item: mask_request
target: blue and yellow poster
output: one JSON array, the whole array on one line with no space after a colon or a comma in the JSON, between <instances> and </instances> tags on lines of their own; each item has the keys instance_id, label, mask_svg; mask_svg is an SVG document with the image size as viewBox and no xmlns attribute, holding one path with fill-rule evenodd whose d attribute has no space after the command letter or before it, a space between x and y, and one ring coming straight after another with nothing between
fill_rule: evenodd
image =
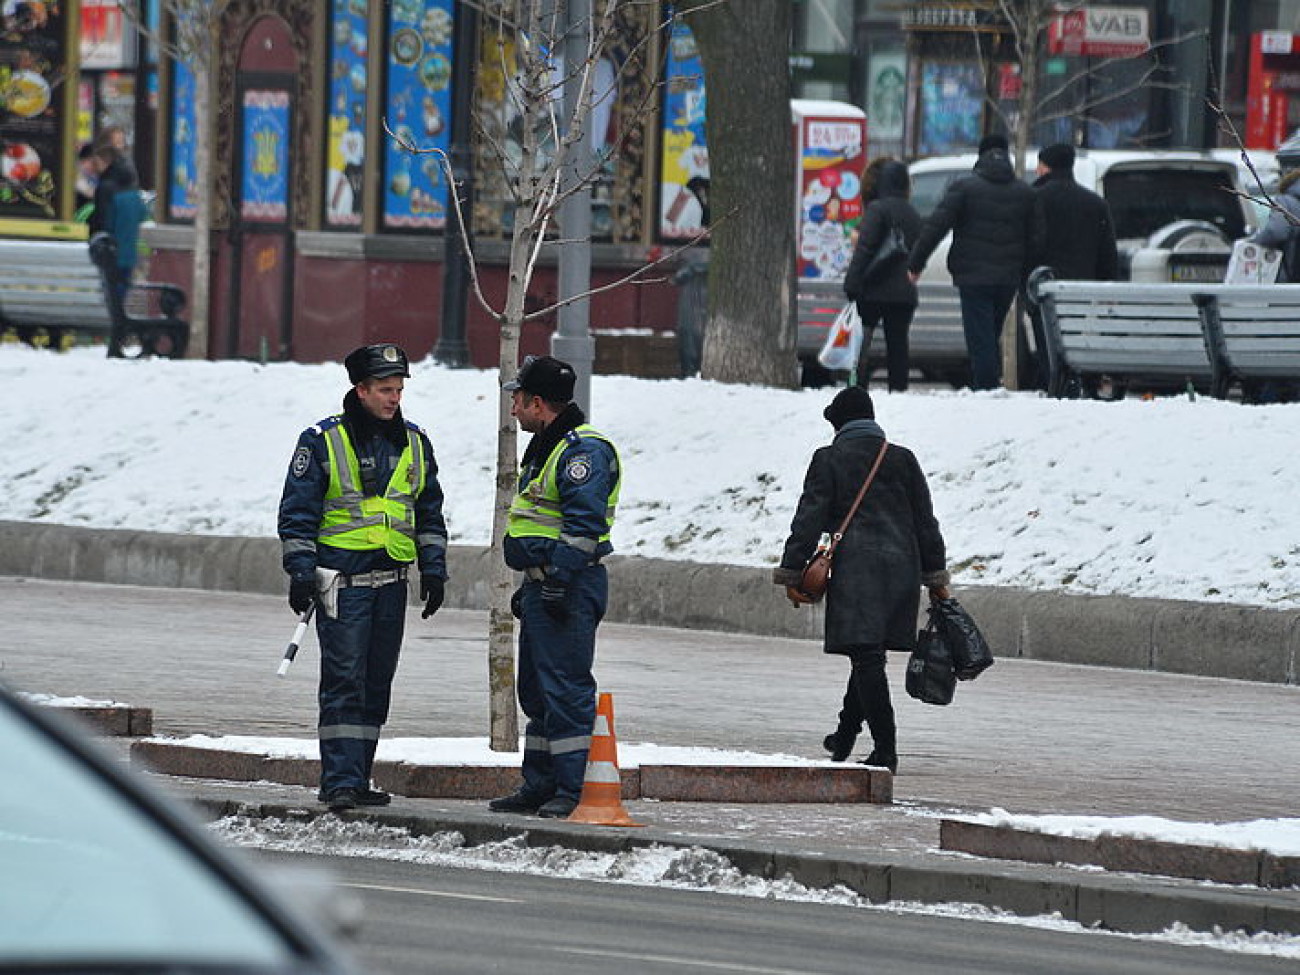
<instances>
[{"instance_id":1,"label":"blue and yellow poster","mask_svg":"<svg viewBox=\"0 0 1300 975\"><path fill-rule=\"evenodd\" d=\"M708 219L709 160L705 133L705 112L706 98L703 69L692 33L680 20L674 20L666 64L662 138L659 234L666 239L688 239L700 233Z\"/></svg>"},{"instance_id":2,"label":"blue and yellow poster","mask_svg":"<svg viewBox=\"0 0 1300 975\"><path fill-rule=\"evenodd\" d=\"M243 111L241 199L240 213L243 220L255 222L284 222L288 215L288 192L290 95L285 89L264 90L250 89L243 92Z\"/></svg>"},{"instance_id":3,"label":"blue and yellow poster","mask_svg":"<svg viewBox=\"0 0 1300 975\"><path fill-rule=\"evenodd\" d=\"M369 41L369 25L366 0L333 0L333 8L329 79L328 140L324 213L326 225L333 227L356 227L361 225L364 207L363 189L366 151L365 134L366 122L367 60Z\"/></svg>"},{"instance_id":4,"label":"blue and yellow poster","mask_svg":"<svg viewBox=\"0 0 1300 975\"><path fill-rule=\"evenodd\" d=\"M398 137L385 139L383 195L383 226L396 229L441 229L446 223L448 195L440 157L432 152L411 153L402 144L422 150L447 148L450 128L453 18L451 0L391 0L387 47L387 79L385 118L389 129Z\"/></svg>"},{"instance_id":5,"label":"blue and yellow poster","mask_svg":"<svg viewBox=\"0 0 1300 975\"><path fill-rule=\"evenodd\" d=\"M197 211L197 173L195 161L195 143L197 132L194 105L194 78L187 66L181 61L174 61L171 121L172 138L171 143L170 172L168 176L168 214L171 219L181 221L193 220Z\"/></svg>"}]
</instances>

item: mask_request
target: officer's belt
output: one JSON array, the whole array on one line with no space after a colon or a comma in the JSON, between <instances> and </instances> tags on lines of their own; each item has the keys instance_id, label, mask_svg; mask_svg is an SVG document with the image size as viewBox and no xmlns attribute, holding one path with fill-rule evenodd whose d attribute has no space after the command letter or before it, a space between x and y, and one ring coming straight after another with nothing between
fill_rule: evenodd
<instances>
[{"instance_id":1,"label":"officer's belt","mask_svg":"<svg viewBox=\"0 0 1300 975\"><path fill-rule=\"evenodd\" d=\"M524 575L528 580L535 581L544 581L548 578L546 568L534 566L523 570ZM598 558L592 560L587 563L587 567L597 566L602 561Z\"/></svg>"},{"instance_id":2,"label":"officer's belt","mask_svg":"<svg viewBox=\"0 0 1300 975\"><path fill-rule=\"evenodd\" d=\"M392 570L380 570L349 576L342 576L341 585L345 587L361 587L376 588L407 580L409 570L405 567Z\"/></svg>"}]
</instances>

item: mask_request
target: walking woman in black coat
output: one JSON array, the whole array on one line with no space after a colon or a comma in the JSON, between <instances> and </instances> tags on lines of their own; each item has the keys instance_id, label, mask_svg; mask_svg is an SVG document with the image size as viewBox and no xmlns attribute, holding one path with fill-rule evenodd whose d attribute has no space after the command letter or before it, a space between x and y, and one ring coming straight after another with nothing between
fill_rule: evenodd
<instances>
[{"instance_id":1,"label":"walking woman in black coat","mask_svg":"<svg viewBox=\"0 0 1300 975\"><path fill-rule=\"evenodd\" d=\"M906 254L867 279L866 270L894 227L901 231L909 252L919 236L923 220L909 201L911 190L910 177L905 164L888 157L881 157L871 162L864 173L863 194L867 202L850 265L845 276L845 293L856 304L866 335L870 335L877 325L883 325L889 391L907 391L909 379L909 350L908 333L918 302L918 289L908 276ZM868 374L869 345L864 342L857 367L858 383L866 387Z\"/></svg>"},{"instance_id":2,"label":"walking woman in black coat","mask_svg":"<svg viewBox=\"0 0 1300 975\"><path fill-rule=\"evenodd\" d=\"M945 567L945 545L933 511L926 479L915 456L906 447L890 443L874 480L838 546L826 598L824 652L849 656L852 666L837 729L823 742L835 762L848 758L865 719L875 744L864 764L898 770L896 728L885 667L887 650L912 650L916 638L921 586L928 588L932 599L948 598L949 575ZM803 568L824 533L834 532L847 514L886 438L876 421L870 393L856 385L840 391L823 414L836 430L832 444L818 449L812 457L779 568L774 571L774 582L787 587L787 595L796 606L808 602L796 589Z\"/></svg>"}]
</instances>

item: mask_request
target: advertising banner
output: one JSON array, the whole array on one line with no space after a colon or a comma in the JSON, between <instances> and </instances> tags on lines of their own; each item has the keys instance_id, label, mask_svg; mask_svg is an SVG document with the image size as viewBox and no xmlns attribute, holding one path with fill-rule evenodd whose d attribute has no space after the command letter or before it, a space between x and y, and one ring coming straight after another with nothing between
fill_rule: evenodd
<instances>
[{"instance_id":1,"label":"advertising banner","mask_svg":"<svg viewBox=\"0 0 1300 975\"><path fill-rule=\"evenodd\" d=\"M168 211L170 219L182 221L192 220L196 214L197 174L195 162L196 123L194 109L194 77L183 62L174 61L171 115L171 154L168 178Z\"/></svg>"},{"instance_id":2,"label":"advertising banner","mask_svg":"<svg viewBox=\"0 0 1300 975\"><path fill-rule=\"evenodd\" d=\"M62 79L66 53L63 47L67 29L65 4L57 2L33 3L7 3L0 4L0 218L56 218L63 169L62 148L63 126L69 121L62 117Z\"/></svg>"},{"instance_id":3,"label":"advertising banner","mask_svg":"<svg viewBox=\"0 0 1300 975\"><path fill-rule=\"evenodd\" d=\"M386 120L399 139L385 139L383 198L383 226L395 229L441 229L446 223L448 196L442 165L435 153L414 154L401 147L402 142L422 150L448 148L451 100L453 13L451 0L391 0L388 32L386 40L387 58Z\"/></svg>"},{"instance_id":4,"label":"advertising banner","mask_svg":"<svg viewBox=\"0 0 1300 975\"><path fill-rule=\"evenodd\" d=\"M842 279L852 254L851 231L862 217L861 175L866 163L866 123L863 113L847 105L841 114L814 114L802 105L820 106L827 103L802 103L797 99L794 104L798 153L799 211L797 275L802 279Z\"/></svg>"},{"instance_id":5,"label":"advertising banner","mask_svg":"<svg viewBox=\"0 0 1300 975\"><path fill-rule=\"evenodd\" d=\"M283 89L264 90L250 89L244 92L242 107L243 128L242 141L241 216L246 222L284 222L288 216L288 186L290 130L290 95Z\"/></svg>"},{"instance_id":6,"label":"advertising banner","mask_svg":"<svg viewBox=\"0 0 1300 975\"><path fill-rule=\"evenodd\" d=\"M666 65L662 137L659 235L666 240L688 239L698 234L707 222L709 172L708 153L705 135L705 113L706 97L703 69L692 33L680 20L674 20Z\"/></svg>"},{"instance_id":7,"label":"advertising banner","mask_svg":"<svg viewBox=\"0 0 1300 975\"><path fill-rule=\"evenodd\" d=\"M921 128L917 155L940 155L964 150L978 143L981 137L984 104L983 81L979 66L963 62L952 63L930 62L922 65L921 98Z\"/></svg>"},{"instance_id":8,"label":"advertising banner","mask_svg":"<svg viewBox=\"0 0 1300 975\"><path fill-rule=\"evenodd\" d=\"M325 223L331 227L355 228L361 225L364 205L362 188L364 183L368 35L367 4L362 0L333 0L333 12L329 72L328 147L326 162Z\"/></svg>"},{"instance_id":9,"label":"advertising banner","mask_svg":"<svg viewBox=\"0 0 1300 975\"><path fill-rule=\"evenodd\" d=\"M81 0L80 23L80 53L82 69L112 69L133 68L136 63L137 31L128 21L117 0Z\"/></svg>"}]
</instances>

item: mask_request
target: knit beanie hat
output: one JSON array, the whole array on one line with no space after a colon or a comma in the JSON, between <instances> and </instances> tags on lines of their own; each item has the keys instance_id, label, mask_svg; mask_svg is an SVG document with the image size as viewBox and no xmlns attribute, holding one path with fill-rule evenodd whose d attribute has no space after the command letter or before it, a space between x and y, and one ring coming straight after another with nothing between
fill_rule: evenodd
<instances>
[{"instance_id":1,"label":"knit beanie hat","mask_svg":"<svg viewBox=\"0 0 1300 975\"><path fill-rule=\"evenodd\" d=\"M874 419L874 405L867 389L857 385L851 385L839 392L823 412L824 417L837 431L848 421L858 419Z\"/></svg>"}]
</instances>

